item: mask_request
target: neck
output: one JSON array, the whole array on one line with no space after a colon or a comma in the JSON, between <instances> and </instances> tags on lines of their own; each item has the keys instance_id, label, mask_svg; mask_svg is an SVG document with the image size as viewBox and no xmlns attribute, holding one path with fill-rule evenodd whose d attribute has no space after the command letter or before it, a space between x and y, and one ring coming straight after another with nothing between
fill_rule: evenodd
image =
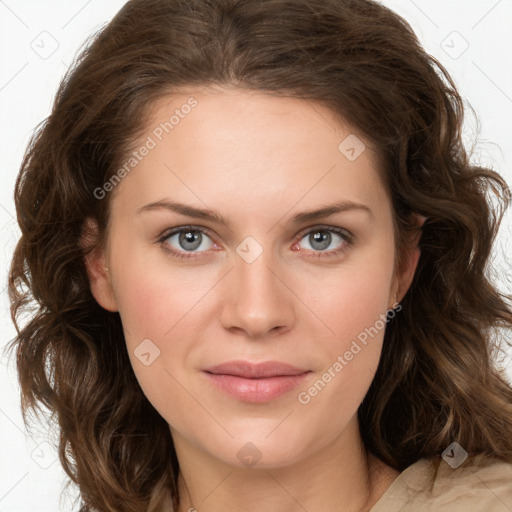
<instances>
[{"instance_id":1,"label":"neck","mask_svg":"<svg viewBox=\"0 0 512 512\"><path fill-rule=\"evenodd\" d=\"M359 434L357 416L354 416L340 436L317 451L312 447L308 456L292 464L278 467L236 467L225 463L190 444L177 433L172 432L180 466L178 485L180 500L179 512L197 511L222 512L229 510L235 512L254 512L264 510L270 512L303 512L307 510L321 510L325 512L363 512L369 510L396 477L398 473L373 457L367 457Z\"/></svg>"}]
</instances>

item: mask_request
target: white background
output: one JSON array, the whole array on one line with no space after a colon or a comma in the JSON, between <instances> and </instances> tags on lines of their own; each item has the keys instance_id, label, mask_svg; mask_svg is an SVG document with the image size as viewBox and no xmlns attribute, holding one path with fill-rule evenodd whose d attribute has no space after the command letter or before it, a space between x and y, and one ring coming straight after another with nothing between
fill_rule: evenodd
<instances>
[{"instance_id":1,"label":"white background","mask_svg":"<svg viewBox=\"0 0 512 512\"><path fill-rule=\"evenodd\" d=\"M0 0L0 33L2 38L0 68L1 137L2 171L0 175L0 264L2 271L0 286L0 324L1 328L0 349L14 337L15 329L11 322L6 287L7 273L15 242L19 236L13 201L13 186L28 139L36 125L48 115L58 83L86 38L96 31L122 7L124 0L54 0L41 2L36 0ZM503 175L508 183L512 184L512 148L510 124L512 113L512 65L509 51L512 47L512 0L387 0L382 2L406 18L416 32L426 50L440 60L452 75L463 97L474 109L480 122L480 128L470 116L465 127L465 139L471 143L478 137L473 160L491 166ZM0 512L48 512L77 510L68 497L59 502L60 493L65 477L52 447L45 422L31 438L26 434L20 412L18 389L13 363L2 356L0 371L1 398L0 405ZM504 221L495 251L497 261L501 262L504 255L512 255L512 230L510 213ZM510 294L512 283L512 271L509 265L502 264L499 286ZM512 378L512 365L508 359L502 363Z\"/></svg>"}]
</instances>

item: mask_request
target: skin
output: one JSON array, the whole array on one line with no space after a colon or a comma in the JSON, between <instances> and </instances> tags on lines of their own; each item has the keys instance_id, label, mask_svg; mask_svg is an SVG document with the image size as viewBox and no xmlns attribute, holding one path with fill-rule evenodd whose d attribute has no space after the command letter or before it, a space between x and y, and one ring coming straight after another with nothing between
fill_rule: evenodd
<instances>
[{"instance_id":1,"label":"skin","mask_svg":"<svg viewBox=\"0 0 512 512\"><path fill-rule=\"evenodd\" d=\"M296 397L319 379L365 328L369 328L408 291L420 252L413 244L400 269L396 269L391 202L379 175L376 156L368 144L358 158L351 162L337 147L354 130L336 121L331 111L310 102L227 88L210 88L167 96L154 103L148 129L139 144L192 95L199 104L126 176L113 192L107 245L86 257L93 295L103 308L120 313L133 369L146 397L169 424L180 465L180 512L195 508L198 512L246 511L290 512L308 510L355 512L368 509L377 501L399 473L373 457L366 458L358 431L357 411L376 373L385 329L381 329L308 404L301 404ZM312 371L305 383L275 400L255 405L227 395L212 386L201 369L236 359L285 362ZM179 259L165 250L166 246L187 255L176 234L160 244L157 239L171 228L189 225L205 230L203 242L190 259ZM165 199L219 212L230 227L163 209L137 213L139 207ZM350 210L296 225L290 221L295 214L345 200L368 205L371 215L361 210ZM330 244L323 252L309 235L320 227L348 229L354 240L349 244L333 232ZM253 237L264 251L250 264L235 251L247 236ZM133 353L145 338L159 348L161 354L147 367ZM236 453L250 441L261 457L254 467L245 465Z\"/></svg>"}]
</instances>

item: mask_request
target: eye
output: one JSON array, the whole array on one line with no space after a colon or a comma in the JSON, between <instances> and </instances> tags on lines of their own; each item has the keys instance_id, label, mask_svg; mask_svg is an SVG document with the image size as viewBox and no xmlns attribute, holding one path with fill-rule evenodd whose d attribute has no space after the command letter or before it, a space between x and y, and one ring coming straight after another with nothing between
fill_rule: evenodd
<instances>
[{"instance_id":1,"label":"eye","mask_svg":"<svg viewBox=\"0 0 512 512\"><path fill-rule=\"evenodd\" d=\"M299 242L293 245L295 250L300 249L300 242L305 240L307 245L305 249L314 251L316 253L326 253L324 256L336 254L347 249L347 245L351 244L353 240L353 236L347 231L341 228L329 227L317 227L306 232ZM323 256L323 254L314 254L314 256ZM333 249L332 245L336 246Z\"/></svg>"},{"instance_id":2,"label":"eye","mask_svg":"<svg viewBox=\"0 0 512 512\"><path fill-rule=\"evenodd\" d=\"M161 238L158 240L164 248L176 257L185 258L195 257L195 253L200 252L204 252L216 245L214 243L204 230L191 226L184 226L167 233Z\"/></svg>"},{"instance_id":3,"label":"eye","mask_svg":"<svg viewBox=\"0 0 512 512\"><path fill-rule=\"evenodd\" d=\"M221 247L214 242L203 228L192 226L181 226L165 233L158 240L162 247L174 257L183 259L199 257L204 253L213 248L217 249ZM299 240L291 247L294 251L305 249L299 245L304 239L308 245L304 248L313 253L307 257L325 257L334 256L346 250L349 245L353 244L353 235L349 232L341 228L320 226L302 233ZM334 248L329 249L334 244Z\"/></svg>"}]
</instances>

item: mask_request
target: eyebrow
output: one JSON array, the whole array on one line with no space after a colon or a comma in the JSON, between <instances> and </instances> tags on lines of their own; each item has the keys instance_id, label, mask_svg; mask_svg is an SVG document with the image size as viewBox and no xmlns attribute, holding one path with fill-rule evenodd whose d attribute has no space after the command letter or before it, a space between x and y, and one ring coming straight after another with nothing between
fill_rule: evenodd
<instances>
[{"instance_id":1,"label":"eyebrow","mask_svg":"<svg viewBox=\"0 0 512 512\"><path fill-rule=\"evenodd\" d=\"M177 202L166 200L161 200L139 207L136 211L137 214L150 211L167 210L190 217L210 221L221 225L228 226L228 222L218 213L209 209L203 209ZM367 214L372 220L374 217L373 212L367 205L351 201L343 201L312 210L299 213L292 217L291 224L299 224L320 219L337 213L341 213L349 211L360 211Z\"/></svg>"}]
</instances>

